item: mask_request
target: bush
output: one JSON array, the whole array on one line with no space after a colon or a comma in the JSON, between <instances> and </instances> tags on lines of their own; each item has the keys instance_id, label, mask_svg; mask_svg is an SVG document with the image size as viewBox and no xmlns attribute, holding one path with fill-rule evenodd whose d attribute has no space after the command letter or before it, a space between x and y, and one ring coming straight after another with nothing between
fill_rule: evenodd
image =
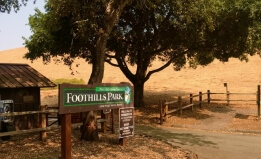
<instances>
[{"instance_id":1,"label":"bush","mask_svg":"<svg viewBox=\"0 0 261 159\"><path fill-rule=\"evenodd\" d=\"M77 79L75 78L69 79L59 78L61 79L56 79L51 81L57 85L58 86L54 87L43 88L40 90L44 90L57 89L59 84L88 84L82 79Z\"/></svg>"},{"instance_id":2,"label":"bush","mask_svg":"<svg viewBox=\"0 0 261 159\"><path fill-rule=\"evenodd\" d=\"M52 81L57 85L60 84L66 84L64 83L69 84L86 84L86 82L82 79L77 79L75 78L69 79L59 78L61 79L56 79Z\"/></svg>"}]
</instances>

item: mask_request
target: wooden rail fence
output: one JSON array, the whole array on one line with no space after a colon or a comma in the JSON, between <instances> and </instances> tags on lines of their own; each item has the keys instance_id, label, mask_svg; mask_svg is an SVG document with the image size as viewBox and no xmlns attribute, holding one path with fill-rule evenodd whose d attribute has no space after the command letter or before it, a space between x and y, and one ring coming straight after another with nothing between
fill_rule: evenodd
<instances>
[{"instance_id":1,"label":"wooden rail fence","mask_svg":"<svg viewBox=\"0 0 261 159\"><path fill-rule=\"evenodd\" d=\"M182 110L187 108L191 108L193 111L194 106L199 106L200 110L202 108L202 104L205 103L211 104L209 103L213 101L218 101L220 102L225 101L229 106L230 102L233 102L239 101L244 102L256 102L257 106L257 117L260 118L260 106L261 102L260 89L260 85L258 85L257 88L257 92L255 93L231 93L227 90L226 89L226 93L214 93L209 90L205 93L199 92L199 94L195 95L191 94L187 97L178 96L177 100L171 101L161 100L159 101L160 115L160 124L163 124L164 121L167 121L167 115L169 115L175 112L179 111L180 115L182 115ZM257 99L231 99L232 94L233 95L237 96L248 95L255 95ZM211 95L225 95L227 99L217 99L211 98ZM169 109L170 105L176 105L175 109L169 110ZM189 101L189 104L187 104L187 101ZM196 102L195 99L198 98ZM202 98L205 97L204 99Z\"/></svg>"},{"instance_id":2,"label":"wooden rail fence","mask_svg":"<svg viewBox=\"0 0 261 159\"><path fill-rule=\"evenodd\" d=\"M0 113L0 117L9 116L18 116L22 115L39 114L39 127L37 128L28 129L24 130L20 130L4 132L0 132L0 137L16 135L25 134L27 133L40 132L40 139L41 141L45 141L47 137L46 133L47 131L57 129L62 127L58 124L59 125L53 125L58 122L58 114L58 109L55 108L51 109L47 109L47 106L41 106L41 110L37 111L16 112L8 113ZM105 133L107 129L109 130L113 133L115 132L114 123L114 118L112 113L114 112L112 109L110 124L111 124L109 128L109 129L106 127L107 118L109 117L99 118L98 117L97 122L102 124L103 125L101 129L101 131ZM82 125L82 123L74 123L73 125L72 123L72 128L74 128L78 127ZM57 119L57 120L53 122L50 124L48 123L48 119L55 119L53 118ZM48 116L48 114L53 114L51 113L56 113L57 115L57 117Z\"/></svg>"},{"instance_id":3,"label":"wooden rail fence","mask_svg":"<svg viewBox=\"0 0 261 159\"><path fill-rule=\"evenodd\" d=\"M20 112L4 113L0 113L0 117L9 116L17 116L24 115L35 114L39 114L39 128L34 128L25 130L21 130L5 132L0 132L0 137L7 136L22 134L36 132L40 132L40 140L45 141L46 139L46 131L49 130L53 129L58 128L58 126L48 127L46 126L48 125L47 122L48 119L47 114L54 113L58 113L58 110L48 110L47 111L46 106L41 106L41 110L37 111L32 111Z\"/></svg>"}]
</instances>

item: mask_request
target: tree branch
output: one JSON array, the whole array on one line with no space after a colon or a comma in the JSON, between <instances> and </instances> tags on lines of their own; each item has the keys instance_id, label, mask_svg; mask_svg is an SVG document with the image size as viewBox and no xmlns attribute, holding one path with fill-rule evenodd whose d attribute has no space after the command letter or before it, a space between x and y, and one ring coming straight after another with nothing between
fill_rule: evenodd
<instances>
[{"instance_id":1,"label":"tree branch","mask_svg":"<svg viewBox=\"0 0 261 159\"><path fill-rule=\"evenodd\" d=\"M152 52L151 55L157 54L161 52L167 50L165 49L169 47L162 47Z\"/></svg>"},{"instance_id":2,"label":"tree branch","mask_svg":"<svg viewBox=\"0 0 261 159\"><path fill-rule=\"evenodd\" d=\"M124 57L117 57L116 55L117 64L118 62L119 67L126 77L133 83L134 78L134 74L130 71L124 59Z\"/></svg>"},{"instance_id":3,"label":"tree branch","mask_svg":"<svg viewBox=\"0 0 261 159\"><path fill-rule=\"evenodd\" d=\"M116 59L116 56L114 55L110 55L106 53L105 56L109 58L113 58Z\"/></svg>"},{"instance_id":4,"label":"tree branch","mask_svg":"<svg viewBox=\"0 0 261 159\"><path fill-rule=\"evenodd\" d=\"M148 72L148 73L145 78L145 82L146 81L150 78L151 75L157 72L159 72L166 68L167 67L173 62L174 58L173 56L169 61L159 68Z\"/></svg>"},{"instance_id":5,"label":"tree branch","mask_svg":"<svg viewBox=\"0 0 261 159\"><path fill-rule=\"evenodd\" d=\"M111 61L110 59L105 59L105 63L106 62L112 66L117 67L119 67L119 65L112 62Z\"/></svg>"},{"instance_id":6,"label":"tree branch","mask_svg":"<svg viewBox=\"0 0 261 159\"><path fill-rule=\"evenodd\" d=\"M84 19L86 20L81 20L73 22L76 24L84 22L88 22L90 20L88 19Z\"/></svg>"}]
</instances>

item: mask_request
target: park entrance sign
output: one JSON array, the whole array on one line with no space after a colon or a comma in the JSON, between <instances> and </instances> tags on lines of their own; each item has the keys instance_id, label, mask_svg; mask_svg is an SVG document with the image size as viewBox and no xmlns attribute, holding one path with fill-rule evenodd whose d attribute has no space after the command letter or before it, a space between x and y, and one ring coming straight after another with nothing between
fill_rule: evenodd
<instances>
[{"instance_id":1,"label":"park entrance sign","mask_svg":"<svg viewBox=\"0 0 261 159\"><path fill-rule=\"evenodd\" d=\"M103 110L104 113L108 113L112 109L120 109L120 128L119 132L120 134L119 141L122 146L126 142L125 137L132 136L134 133L133 122L134 124L134 117L133 119L134 111L133 99L134 95L133 88L129 83L109 84L103 84L85 85L81 85L63 84L59 85L59 101L58 99L59 107L59 112L58 112L61 116L61 159L71 159L71 114L74 113L84 112L96 110Z\"/></svg>"},{"instance_id":2,"label":"park entrance sign","mask_svg":"<svg viewBox=\"0 0 261 159\"><path fill-rule=\"evenodd\" d=\"M79 112L83 112L95 110L107 110L112 109L129 107L133 107L133 90L132 86L128 83L122 83L118 84L108 84L86 85L77 85L65 84L59 85L59 114L75 113Z\"/></svg>"}]
</instances>

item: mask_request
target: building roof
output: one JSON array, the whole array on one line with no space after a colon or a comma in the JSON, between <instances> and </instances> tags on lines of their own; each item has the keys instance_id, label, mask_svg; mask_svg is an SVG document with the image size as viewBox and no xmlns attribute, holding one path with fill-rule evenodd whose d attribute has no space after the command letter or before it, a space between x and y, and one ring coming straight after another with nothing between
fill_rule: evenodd
<instances>
[{"instance_id":1,"label":"building roof","mask_svg":"<svg viewBox=\"0 0 261 159\"><path fill-rule=\"evenodd\" d=\"M22 64L4 63L0 63L0 88L13 88L32 87L55 87L56 85L47 78L31 67L27 64Z\"/></svg>"}]
</instances>

